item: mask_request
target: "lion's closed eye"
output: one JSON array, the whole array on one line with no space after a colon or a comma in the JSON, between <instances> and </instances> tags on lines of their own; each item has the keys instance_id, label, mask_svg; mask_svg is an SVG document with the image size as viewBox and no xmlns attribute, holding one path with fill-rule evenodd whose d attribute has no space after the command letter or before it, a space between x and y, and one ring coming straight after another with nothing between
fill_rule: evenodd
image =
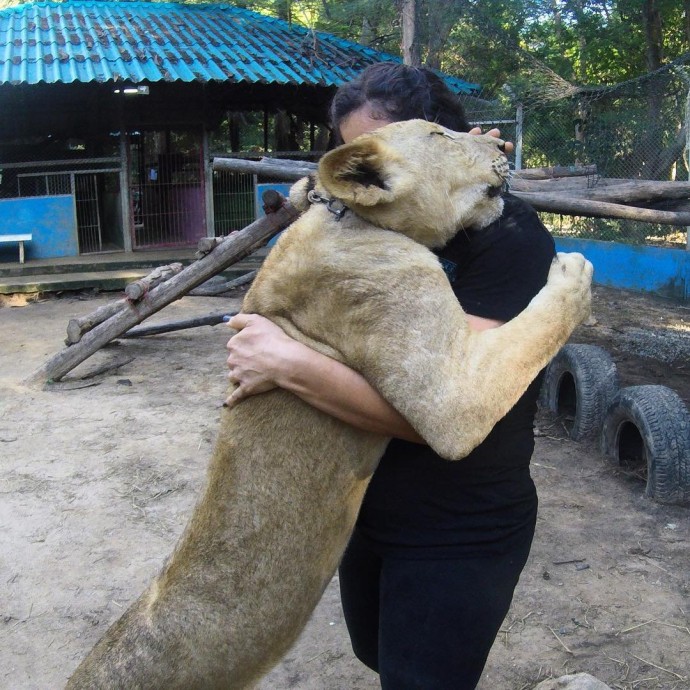
<instances>
[{"instance_id":1,"label":"lion's closed eye","mask_svg":"<svg viewBox=\"0 0 690 690\"><path fill-rule=\"evenodd\" d=\"M458 137L449 132L441 131L433 131L429 133L429 136L439 135L452 140L453 141L458 141ZM495 143L497 147L501 152L505 152L505 143L503 140L496 138Z\"/></svg>"}]
</instances>

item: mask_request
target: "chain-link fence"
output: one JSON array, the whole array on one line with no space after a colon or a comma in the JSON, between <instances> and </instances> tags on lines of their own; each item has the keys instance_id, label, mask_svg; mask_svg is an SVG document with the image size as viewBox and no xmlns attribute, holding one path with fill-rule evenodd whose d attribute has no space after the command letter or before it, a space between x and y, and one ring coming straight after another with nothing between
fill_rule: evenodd
<instances>
[{"instance_id":1,"label":"chain-link fence","mask_svg":"<svg viewBox=\"0 0 690 690\"><path fill-rule=\"evenodd\" d=\"M579 197L587 196L587 190L605 187L620 180L689 182L688 163L690 109L690 54L666 67L637 79L607 87L576 87L550 73L526 74L522 86L507 90L499 100L466 99L465 104L470 120L485 127L499 126L505 138L518 143L514 163L519 168L566 167L583 175L558 188L571 187ZM554 234L630 243L683 248L688 248L688 229L682 226L662 225L624 219L610 219L543 213L542 217ZM660 189L650 191L650 200L629 202L667 211L690 212L690 194L683 190L672 198Z\"/></svg>"}]
</instances>

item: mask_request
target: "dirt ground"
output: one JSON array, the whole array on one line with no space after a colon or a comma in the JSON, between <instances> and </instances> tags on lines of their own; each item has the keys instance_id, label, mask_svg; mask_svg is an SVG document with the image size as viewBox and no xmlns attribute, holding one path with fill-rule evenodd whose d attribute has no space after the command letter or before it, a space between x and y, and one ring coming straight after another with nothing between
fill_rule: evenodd
<instances>
[{"instance_id":1,"label":"dirt ground","mask_svg":"<svg viewBox=\"0 0 690 690\"><path fill-rule=\"evenodd\" d=\"M58 689L92 645L147 584L172 549L203 481L225 388L223 347L228 335L223 325L116 343L89 360L67 378L74 379L105 363L126 362L118 369L90 380L88 388L42 390L27 388L21 381L61 347L68 318L89 313L115 295L71 295L35 300L5 299L0 307L0 688L9 690ZM540 412L533 472L540 494L540 514L534 547L511 609L489 659L479 690L526 690L545 678L584 670L618 689L690 689L690 509L658 505L643 497L644 483L602 458L595 443L576 443L566 438L562 421ZM661 383L673 388L690 404L690 307L611 289L596 289L593 325L580 327L572 341L598 343L614 354L624 384ZM340 608L337 577L331 584L299 642L261 685L262 690L368 690L378 687L377 679L352 656ZM150 319L161 321L235 309L239 300L187 297Z\"/></svg>"}]
</instances>

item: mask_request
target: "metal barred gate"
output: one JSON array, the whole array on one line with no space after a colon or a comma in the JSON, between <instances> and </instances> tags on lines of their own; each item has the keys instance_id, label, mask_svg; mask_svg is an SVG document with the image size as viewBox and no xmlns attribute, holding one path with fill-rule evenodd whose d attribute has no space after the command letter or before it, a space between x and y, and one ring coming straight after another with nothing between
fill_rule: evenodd
<instances>
[{"instance_id":1,"label":"metal barred gate","mask_svg":"<svg viewBox=\"0 0 690 690\"><path fill-rule=\"evenodd\" d=\"M123 249L120 225L119 202L119 173L115 170L96 169L83 171L38 172L16 173L17 197L68 195L73 196L75 209L79 254L86 254Z\"/></svg>"},{"instance_id":2,"label":"metal barred gate","mask_svg":"<svg viewBox=\"0 0 690 690\"><path fill-rule=\"evenodd\" d=\"M206 236L204 171L201 132L166 130L128 133L128 156L131 207L132 249L179 246L183 247L196 245L199 239Z\"/></svg>"}]
</instances>

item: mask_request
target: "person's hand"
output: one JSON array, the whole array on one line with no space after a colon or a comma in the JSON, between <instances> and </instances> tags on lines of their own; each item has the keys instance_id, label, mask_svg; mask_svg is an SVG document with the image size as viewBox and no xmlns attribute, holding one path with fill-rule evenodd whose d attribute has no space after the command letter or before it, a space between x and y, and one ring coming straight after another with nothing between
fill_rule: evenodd
<instances>
[{"instance_id":1,"label":"person's hand","mask_svg":"<svg viewBox=\"0 0 690 690\"><path fill-rule=\"evenodd\" d=\"M512 153L514 150L514 143L506 141L505 144L505 153L508 154ZM494 128L485 133L496 138L500 138L501 134L499 129ZM473 127L468 134L479 135L483 134L480 127Z\"/></svg>"},{"instance_id":2,"label":"person's hand","mask_svg":"<svg viewBox=\"0 0 690 690\"><path fill-rule=\"evenodd\" d=\"M278 386L277 380L281 359L281 354L295 342L278 326L260 315L239 313L231 318L227 325L238 331L227 343L228 354L227 365L229 370L228 379L237 386L224 404L231 408L241 400L249 396L270 391Z\"/></svg>"}]
</instances>

